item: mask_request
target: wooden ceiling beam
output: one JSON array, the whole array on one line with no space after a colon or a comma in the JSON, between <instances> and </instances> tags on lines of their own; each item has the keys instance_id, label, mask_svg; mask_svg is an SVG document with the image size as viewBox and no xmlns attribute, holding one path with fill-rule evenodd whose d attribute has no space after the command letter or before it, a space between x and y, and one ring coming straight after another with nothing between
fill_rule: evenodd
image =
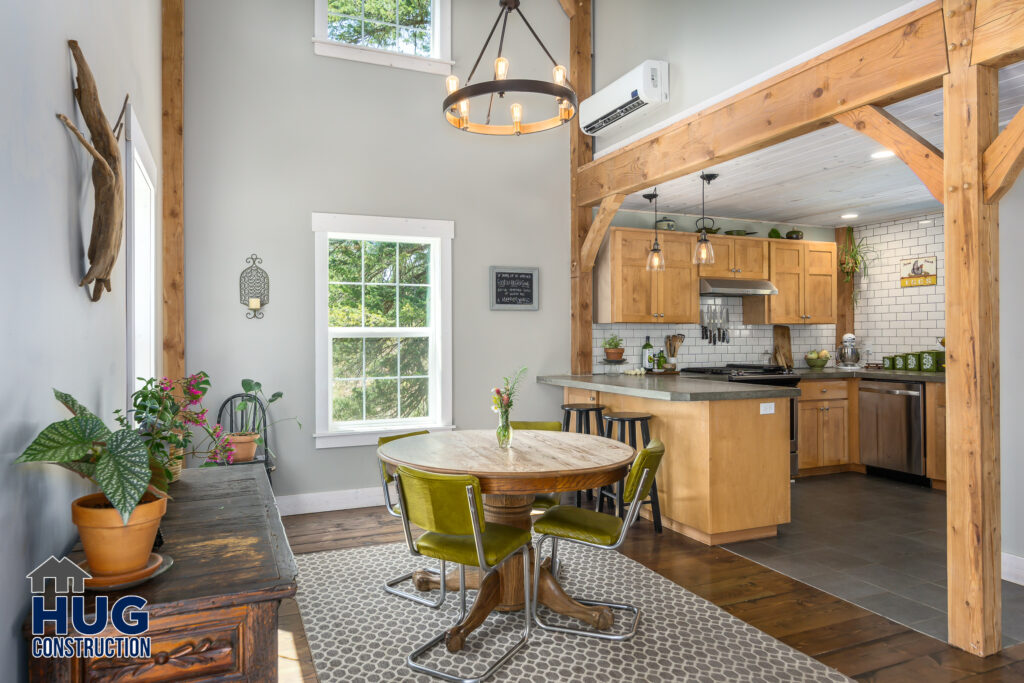
<instances>
[{"instance_id":1,"label":"wooden ceiling beam","mask_svg":"<svg viewBox=\"0 0 1024 683\"><path fill-rule=\"evenodd\" d=\"M950 47L955 49L969 50L972 64L990 66L998 68L1020 61L1024 58L1024 0L980 0L977 7L973 40L964 45L962 37L959 41L950 39ZM964 12L969 3L965 3L951 12Z\"/></svg>"},{"instance_id":2,"label":"wooden ceiling beam","mask_svg":"<svg viewBox=\"0 0 1024 683\"><path fill-rule=\"evenodd\" d=\"M944 201L945 188L943 181L943 156L941 151L882 108L874 105L867 105L834 117L838 122L873 139L894 153L910 167L937 200Z\"/></svg>"},{"instance_id":3,"label":"wooden ceiling beam","mask_svg":"<svg viewBox=\"0 0 1024 683\"><path fill-rule=\"evenodd\" d=\"M592 206L611 194L629 194L778 143L832 124L836 115L869 104L886 104L938 88L948 69L941 2L934 2L676 123L590 163L580 169L575 202Z\"/></svg>"},{"instance_id":4,"label":"wooden ceiling beam","mask_svg":"<svg viewBox=\"0 0 1024 683\"><path fill-rule=\"evenodd\" d=\"M582 272L591 272L593 268L602 243L610 225L626 196L621 193L604 198L589 230L581 249L580 266Z\"/></svg>"},{"instance_id":5,"label":"wooden ceiling beam","mask_svg":"<svg viewBox=\"0 0 1024 683\"><path fill-rule=\"evenodd\" d=\"M571 19L575 16L576 12L576 0L558 0L563 10L569 19Z\"/></svg>"},{"instance_id":6,"label":"wooden ceiling beam","mask_svg":"<svg viewBox=\"0 0 1024 683\"><path fill-rule=\"evenodd\" d=\"M1024 109L1020 109L1008 125L987 148L984 153L984 190L985 202L990 204L999 201L1013 185L1024 166Z\"/></svg>"}]
</instances>

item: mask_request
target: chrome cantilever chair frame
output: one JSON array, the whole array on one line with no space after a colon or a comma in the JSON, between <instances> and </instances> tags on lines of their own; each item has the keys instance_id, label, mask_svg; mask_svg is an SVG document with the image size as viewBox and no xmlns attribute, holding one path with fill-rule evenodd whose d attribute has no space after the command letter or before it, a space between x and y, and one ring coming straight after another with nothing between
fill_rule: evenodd
<instances>
[{"instance_id":1,"label":"chrome cantilever chair frame","mask_svg":"<svg viewBox=\"0 0 1024 683\"><path fill-rule=\"evenodd\" d=\"M396 587L398 585L413 578L414 572L409 572L385 581L384 590L391 594L402 597L431 608L437 609L445 602L447 593L446 580L447 569L445 560L440 560L440 571L433 569L425 569L421 571L440 577L440 595L436 600L432 601L417 594L402 590ZM402 514L395 511L386 477L384 471L385 465L382 461L379 473L384 494L385 506L388 513L394 517L402 518Z\"/></svg>"},{"instance_id":2,"label":"chrome cantilever chair frame","mask_svg":"<svg viewBox=\"0 0 1024 683\"><path fill-rule=\"evenodd\" d=\"M638 493L643 490L651 474L651 469L645 468L641 476L634 499L630 505L618 539L614 544L606 545L551 535L541 535L536 545L536 561L534 569L533 589L534 593L533 600L536 607L537 592L544 541L551 539L553 550L558 541L563 541L596 548L610 550L618 549L624 541L630 528L639 514L642 504L642 498ZM631 612L634 618L628 632L621 634L609 634L596 631L557 626L543 622L535 608L534 621L539 627L546 630L579 635L607 640L623 641L632 638L636 633L640 618L640 609L632 605L598 601L572 597L579 603L591 606L601 606Z\"/></svg>"},{"instance_id":3,"label":"chrome cantilever chair frame","mask_svg":"<svg viewBox=\"0 0 1024 683\"><path fill-rule=\"evenodd\" d=\"M415 671L437 677L455 683L479 683L490 677L513 656L525 646L532 630L533 601L535 592L531 593L530 578L531 574L530 559L530 544L524 544L509 554L494 566L490 566L486 562L474 487L469 484L466 489L471 518L478 565L483 574L480 583L518 553L523 554L525 627L521 639L503 654L481 675L473 678L463 678L419 664L414 660L445 640L448 631L444 631L412 652L406 659L406 664ZM413 540L409 521L407 517L400 472L396 472L395 476L405 536L410 553L416 556L423 556L418 551ZM468 614L465 565L459 564L460 576L460 614L455 624L461 623Z\"/></svg>"}]
</instances>

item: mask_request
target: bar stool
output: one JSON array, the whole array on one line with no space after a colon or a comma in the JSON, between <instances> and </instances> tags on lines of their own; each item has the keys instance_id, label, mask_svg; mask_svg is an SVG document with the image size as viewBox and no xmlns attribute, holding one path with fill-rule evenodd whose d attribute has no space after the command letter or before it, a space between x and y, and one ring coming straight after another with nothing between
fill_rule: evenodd
<instances>
[{"instance_id":1,"label":"bar stool","mask_svg":"<svg viewBox=\"0 0 1024 683\"><path fill-rule=\"evenodd\" d=\"M649 426L649 421L653 418L651 414L639 412L613 412L602 416L605 423L604 435L610 438L614 438L616 424L618 428L617 440L624 443L628 442L631 447L637 449L637 439L636 428L639 423L642 441L639 448L645 448L651 440ZM619 481L614 492L611 485L602 487L599 492L598 510L602 512L606 497L612 501L612 508L621 518L625 517L626 510L623 500L623 482ZM650 504L652 508L652 520L657 533L662 533L662 525L656 480L651 485L650 500L644 500L642 504Z\"/></svg>"},{"instance_id":2,"label":"bar stool","mask_svg":"<svg viewBox=\"0 0 1024 683\"><path fill-rule=\"evenodd\" d=\"M563 413L562 432L569 432L574 414L576 418L576 432L590 434L590 415L594 414L597 435L604 436L603 427L603 413L605 406L599 404L583 403L561 404ZM582 491L576 491L576 507L582 507ZM587 493L588 500L593 500L593 493L588 488Z\"/></svg>"}]
</instances>

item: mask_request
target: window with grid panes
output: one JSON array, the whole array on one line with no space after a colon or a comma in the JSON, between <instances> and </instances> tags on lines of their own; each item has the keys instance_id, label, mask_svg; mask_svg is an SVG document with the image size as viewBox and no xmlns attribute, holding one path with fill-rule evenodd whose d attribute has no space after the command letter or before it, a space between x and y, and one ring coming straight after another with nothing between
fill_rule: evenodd
<instances>
[{"instance_id":1,"label":"window with grid panes","mask_svg":"<svg viewBox=\"0 0 1024 683\"><path fill-rule=\"evenodd\" d=\"M438 57L435 49L436 21L438 0L326 0L326 37L331 40L349 45L379 49L404 54L425 57Z\"/></svg>"},{"instance_id":2,"label":"window with grid panes","mask_svg":"<svg viewBox=\"0 0 1024 683\"><path fill-rule=\"evenodd\" d=\"M437 340L436 310L437 300L433 275L436 265L433 242L399 238L351 239L333 234L328 237L328 320L331 363L331 397L330 418L333 429L378 423L429 422L437 405L437 396L432 396L438 384L432 376Z\"/></svg>"}]
</instances>

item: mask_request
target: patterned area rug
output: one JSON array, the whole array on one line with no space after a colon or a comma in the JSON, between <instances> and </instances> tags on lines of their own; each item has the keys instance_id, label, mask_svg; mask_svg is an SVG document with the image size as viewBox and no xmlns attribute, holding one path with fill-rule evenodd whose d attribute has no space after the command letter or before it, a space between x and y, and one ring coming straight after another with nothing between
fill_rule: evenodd
<instances>
[{"instance_id":1,"label":"patterned area rug","mask_svg":"<svg viewBox=\"0 0 1024 683\"><path fill-rule=\"evenodd\" d=\"M621 554L565 544L559 551L563 562L560 581L570 594L614 602L629 602L642 608L638 635L626 642L603 641L535 629L526 647L490 680L497 681L575 681L593 683L612 681L750 681L787 683L795 681L848 681L846 677L760 631ZM433 681L413 672L404 665L407 654L453 624L458 614L458 594L451 595L437 611L384 592L383 581L420 567L437 567L436 561L410 555L404 543L298 555L298 605L321 683L352 682ZM519 638L523 625L522 612L507 614L492 613L483 626L471 633L462 652L451 655L440 645L424 663L467 677L480 674L496 657ZM541 615L548 623L566 619L541 607ZM630 615L616 610L619 621L628 624Z\"/></svg>"}]
</instances>

